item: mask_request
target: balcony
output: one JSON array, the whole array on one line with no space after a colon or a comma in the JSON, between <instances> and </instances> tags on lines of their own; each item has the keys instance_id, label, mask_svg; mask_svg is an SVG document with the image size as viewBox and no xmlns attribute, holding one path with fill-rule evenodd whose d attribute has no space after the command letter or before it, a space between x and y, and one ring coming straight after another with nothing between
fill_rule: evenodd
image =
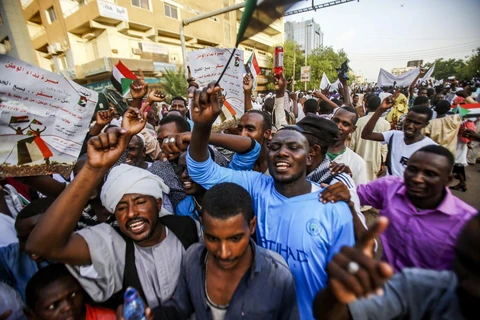
<instances>
[{"instance_id":1,"label":"balcony","mask_svg":"<svg viewBox=\"0 0 480 320\"><path fill-rule=\"evenodd\" d=\"M101 24L115 26L123 22L128 22L128 13L126 8L107 2L99 0L88 0L85 4L77 7L73 7L68 11L64 13L66 28L67 26L67 31L77 35L81 35L93 32Z\"/></svg>"},{"instance_id":2,"label":"balcony","mask_svg":"<svg viewBox=\"0 0 480 320\"><path fill-rule=\"evenodd\" d=\"M38 33L33 35L31 39L32 41L32 45L35 50L38 50L47 45L48 45L48 38L47 34L45 30L39 32Z\"/></svg>"}]
</instances>

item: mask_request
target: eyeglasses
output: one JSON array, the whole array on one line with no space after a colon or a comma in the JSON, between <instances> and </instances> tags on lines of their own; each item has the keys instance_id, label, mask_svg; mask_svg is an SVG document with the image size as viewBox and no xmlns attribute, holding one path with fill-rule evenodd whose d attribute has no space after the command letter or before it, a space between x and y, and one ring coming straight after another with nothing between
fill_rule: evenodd
<instances>
[{"instance_id":1,"label":"eyeglasses","mask_svg":"<svg viewBox=\"0 0 480 320\"><path fill-rule=\"evenodd\" d=\"M297 125L286 125L279 129L278 131L285 130L293 130L303 134L312 134L312 133L304 129Z\"/></svg>"}]
</instances>

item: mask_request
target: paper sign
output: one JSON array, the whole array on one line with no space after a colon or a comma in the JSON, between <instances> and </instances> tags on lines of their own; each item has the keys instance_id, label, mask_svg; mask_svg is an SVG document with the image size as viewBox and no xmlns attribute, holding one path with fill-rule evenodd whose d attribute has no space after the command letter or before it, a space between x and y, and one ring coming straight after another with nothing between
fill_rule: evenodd
<instances>
[{"instance_id":1,"label":"paper sign","mask_svg":"<svg viewBox=\"0 0 480 320\"><path fill-rule=\"evenodd\" d=\"M245 72L244 61L244 55L242 50L237 50L228 67L220 83L225 99L221 114L217 119L215 123L215 128L226 128L235 123L244 114L244 103L243 76ZM216 82L220 76L230 56L233 49L209 48L200 50L189 52L188 57L191 74L196 80L201 87L206 87L211 81Z\"/></svg>"},{"instance_id":2,"label":"paper sign","mask_svg":"<svg viewBox=\"0 0 480 320\"><path fill-rule=\"evenodd\" d=\"M309 66L303 66L305 67L301 67L301 82L308 82L310 81L311 73L311 67Z\"/></svg>"},{"instance_id":3,"label":"paper sign","mask_svg":"<svg viewBox=\"0 0 480 320\"><path fill-rule=\"evenodd\" d=\"M68 176L79 154L97 103L98 96L96 92L83 87L64 77L5 55L0 55L0 176L26 176L50 174L54 172L59 173L64 176Z\"/></svg>"}]
</instances>

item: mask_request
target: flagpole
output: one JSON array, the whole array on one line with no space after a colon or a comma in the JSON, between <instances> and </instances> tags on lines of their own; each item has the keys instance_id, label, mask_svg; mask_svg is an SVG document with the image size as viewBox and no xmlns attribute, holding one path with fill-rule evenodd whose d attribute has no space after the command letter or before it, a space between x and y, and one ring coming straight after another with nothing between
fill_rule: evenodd
<instances>
[{"instance_id":1,"label":"flagpole","mask_svg":"<svg viewBox=\"0 0 480 320\"><path fill-rule=\"evenodd\" d=\"M293 46L293 66L292 83L292 92L295 92L295 70L296 54L296 44L294 41Z\"/></svg>"}]
</instances>

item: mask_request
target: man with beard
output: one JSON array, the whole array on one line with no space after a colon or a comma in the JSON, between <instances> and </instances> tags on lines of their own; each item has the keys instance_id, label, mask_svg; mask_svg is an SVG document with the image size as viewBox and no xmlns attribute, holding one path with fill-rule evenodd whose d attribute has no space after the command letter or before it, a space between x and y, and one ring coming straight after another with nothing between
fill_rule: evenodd
<instances>
[{"instance_id":1,"label":"man with beard","mask_svg":"<svg viewBox=\"0 0 480 320\"><path fill-rule=\"evenodd\" d=\"M353 248L343 248L341 253L337 254L328 267L329 279L329 286L317 294L313 307L316 319L332 319L336 320L363 319L478 319L478 307L480 303L480 214L478 213L466 223L457 238L455 246L455 254L453 258L453 271L440 271L407 268L393 275L393 268L385 263L374 260L371 254L372 240L386 228L388 220L380 217L379 223Z\"/></svg>"},{"instance_id":2,"label":"man with beard","mask_svg":"<svg viewBox=\"0 0 480 320\"><path fill-rule=\"evenodd\" d=\"M143 110L129 108L123 120L124 129L116 129L91 138L88 143L88 160L73 181L52 204L33 230L26 244L27 251L55 261L67 264L70 271L94 301L103 302L115 295L122 295L127 286L134 286L150 307L154 307L169 299L175 291L184 252L193 243L198 241L199 236L195 222L191 218L168 215L159 219L159 212L162 208L162 196L169 191L163 180L147 171L133 166L123 165L114 167L110 172L102 188L100 199L104 207L115 216L119 228L114 228L107 224L102 224L84 229L72 234L76 224L90 196L90 190L102 181L108 170L115 164L126 148L131 138L143 129L145 122ZM120 296L120 301L116 300L112 303L124 302Z\"/></svg>"},{"instance_id":3,"label":"man with beard","mask_svg":"<svg viewBox=\"0 0 480 320\"><path fill-rule=\"evenodd\" d=\"M308 140L303 136L301 127L295 126L280 129L272 140L269 147L268 164L271 177L252 171L236 171L218 166L212 161L207 147L212 125L222 109L219 100L220 88L212 83L206 88L189 92L192 99L192 117L195 125L187 157L187 165L191 178L208 190L216 184L224 182L234 182L245 188L252 195L254 209L257 219L257 243L263 247L275 251L284 257L292 271L296 284L301 319L312 319L311 305L315 293L326 285L327 278L325 269L332 256L343 246L353 244L354 238L352 217L347 203L318 203L317 196L322 187L306 180L306 168L311 162ZM285 78L281 74L280 81Z\"/></svg>"},{"instance_id":4,"label":"man with beard","mask_svg":"<svg viewBox=\"0 0 480 320\"><path fill-rule=\"evenodd\" d=\"M437 145L434 141L422 134L422 129L426 127L432 117L432 111L429 107L423 106L415 106L409 110L405 118L403 126L403 131L396 130L384 132L373 132L376 124L383 112L387 110L393 105L394 101L391 97L387 97L366 124L361 136L364 139L381 142L388 145L389 152L386 163L388 170L387 174L398 177L403 177L408 160L414 152L427 145Z\"/></svg>"}]
</instances>

